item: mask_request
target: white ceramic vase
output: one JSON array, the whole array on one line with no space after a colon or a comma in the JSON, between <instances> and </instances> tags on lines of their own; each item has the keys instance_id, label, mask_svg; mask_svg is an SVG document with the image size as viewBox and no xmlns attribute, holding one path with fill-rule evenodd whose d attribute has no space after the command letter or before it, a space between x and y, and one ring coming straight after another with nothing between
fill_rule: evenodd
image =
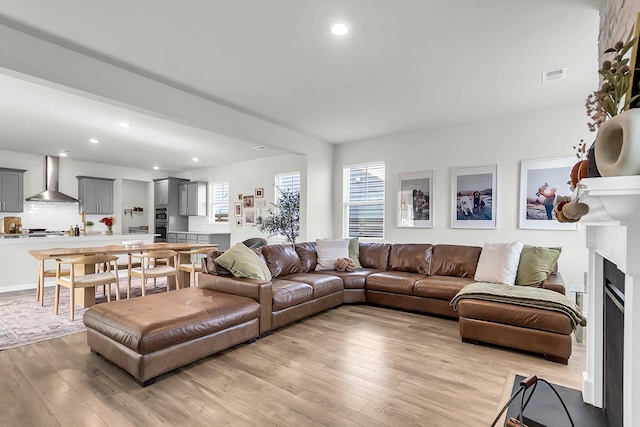
<instances>
[{"instance_id":1,"label":"white ceramic vase","mask_svg":"<svg viewBox=\"0 0 640 427\"><path fill-rule=\"evenodd\" d=\"M595 142L595 156L598 169L602 176L615 176L636 175L640 174L640 109L631 109L613 117L605 122L598 130Z\"/></svg>"}]
</instances>

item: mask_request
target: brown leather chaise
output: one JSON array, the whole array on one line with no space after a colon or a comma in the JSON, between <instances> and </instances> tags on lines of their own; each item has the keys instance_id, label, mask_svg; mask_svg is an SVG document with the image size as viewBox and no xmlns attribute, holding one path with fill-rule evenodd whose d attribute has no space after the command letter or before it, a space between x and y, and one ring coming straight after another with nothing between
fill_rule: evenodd
<instances>
[{"instance_id":1,"label":"brown leather chaise","mask_svg":"<svg viewBox=\"0 0 640 427\"><path fill-rule=\"evenodd\" d=\"M157 376L238 344L255 340L259 336L261 307L254 299L200 288L187 288L165 293L95 305L85 312L84 323L87 328L87 342L93 352L101 355L131 374L144 386L152 384Z\"/></svg>"}]
</instances>

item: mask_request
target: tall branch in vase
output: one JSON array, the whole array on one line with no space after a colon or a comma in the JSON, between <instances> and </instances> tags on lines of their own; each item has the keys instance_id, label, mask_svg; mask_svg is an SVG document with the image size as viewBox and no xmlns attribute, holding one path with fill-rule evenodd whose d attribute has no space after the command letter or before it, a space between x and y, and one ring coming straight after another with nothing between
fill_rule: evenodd
<instances>
[{"instance_id":1,"label":"tall branch in vase","mask_svg":"<svg viewBox=\"0 0 640 427\"><path fill-rule=\"evenodd\" d=\"M295 245L296 239L299 235L300 203L300 195L299 191L282 189L275 187L279 194L277 203L272 203L273 208L268 209L268 216L260 221L257 225L259 230L268 233L269 237L276 236L284 236L286 242Z\"/></svg>"}]
</instances>

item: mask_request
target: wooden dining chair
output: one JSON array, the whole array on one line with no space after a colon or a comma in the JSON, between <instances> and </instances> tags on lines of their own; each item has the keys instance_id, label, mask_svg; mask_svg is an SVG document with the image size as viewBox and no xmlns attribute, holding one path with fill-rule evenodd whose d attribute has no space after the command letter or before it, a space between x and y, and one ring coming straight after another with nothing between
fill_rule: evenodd
<instances>
[{"instance_id":1,"label":"wooden dining chair","mask_svg":"<svg viewBox=\"0 0 640 427\"><path fill-rule=\"evenodd\" d=\"M173 250L158 250L139 254L131 253L129 255L128 277L127 284L127 298L130 298L131 284L132 276L141 279L141 286L142 296L146 295L145 289L147 280L152 277L154 280L159 277L167 277L167 291L171 290L169 278L174 277L177 289L179 285L177 278L177 252ZM133 264L140 259L140 268L134 268Z\"/></svg>"},{"instance_id":2,"label":"wooden dining chair","mask_svg":"<svg viewBox=\"0 0 640 427\"><path fill-rule=\"evenodd\" d=\"M38 279L36 296L41 306L44 306L44 298L45 278L56 278L56 268L47 269L45 266L46 259L40 259L39 262ZM69 276L71 271L67 268L60 271L61 276Z\"/></svg>"},{"instance_id":3,"label":"wooden dining chair","mask_svg":"<svg viewBox=\"0 0 640 427\"><path fill-rule=\"evenodd\" d=\"M202 247L204 248L199 248L188 251L181 251L178 253L189 256L189 262L187 263L179 262L177 266L178 270L189 273L189 281L186 285L183 281L180 286L185 287L196 286L196 273L202 272L202 258L205 257L207 252L211 250L217 249L217 247Z\"/></svg>"},{"instance_id":4,"label":"wooden dining chair","mask_svg":"<svg viewBox=\"0 0 640 427\"><path fill-rule=\"evenodd\" d=\"M57 315L59 311L59 302L60 286L68 287L70 296L70 318L73 322L75 311L75 289L82 288L94 288L101 285L105 285L108 287L107 300L111 301L111 284L115 284L116 288L116 299L119 299L119 291L117 271L115 264L117 257L112 255L85 255L66 260L57 260L56 273L55 296L55 314ZM65 276L61 266L66 264L70 264L69 275ZM107 265L106 271L100 270L103 265Z\"/></svg>"}]
</instances>

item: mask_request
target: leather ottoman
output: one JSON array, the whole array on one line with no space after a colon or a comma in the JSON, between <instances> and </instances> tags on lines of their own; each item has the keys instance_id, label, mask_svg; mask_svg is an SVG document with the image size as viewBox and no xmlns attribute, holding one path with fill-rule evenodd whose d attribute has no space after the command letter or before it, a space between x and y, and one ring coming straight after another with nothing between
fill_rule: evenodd
<instances>
[{"instance_id":1,"label":"leather ottoman","mask_svg":"<svg viewBox=\"0 0 640 427\"><path fill-rule=\"evenodd\" d=\"M573 329L571 319L566 314L554 311L511 304L487 301L476 299L465 299L459 301L458 306L460 334L464 342L478 343L483 342L542 354L548 359L560 363L567 364L572 351L572 343L571 334Z\"/></svg>"},{"instance_id":2,"label":"leather ottoman","mask_svg":"<svg viewBox=\"0 0 640 427\"><path fill-rule=\"evenodd\" d=\"M129 373L144 386L154 383L157 376L243 342L253 342L259 335L260 306L254 299L194 287L158 294L95 305L85 312L83 321L87 329L87 342L93 352L101 355Z\"/></svg>"}]
</instances>

